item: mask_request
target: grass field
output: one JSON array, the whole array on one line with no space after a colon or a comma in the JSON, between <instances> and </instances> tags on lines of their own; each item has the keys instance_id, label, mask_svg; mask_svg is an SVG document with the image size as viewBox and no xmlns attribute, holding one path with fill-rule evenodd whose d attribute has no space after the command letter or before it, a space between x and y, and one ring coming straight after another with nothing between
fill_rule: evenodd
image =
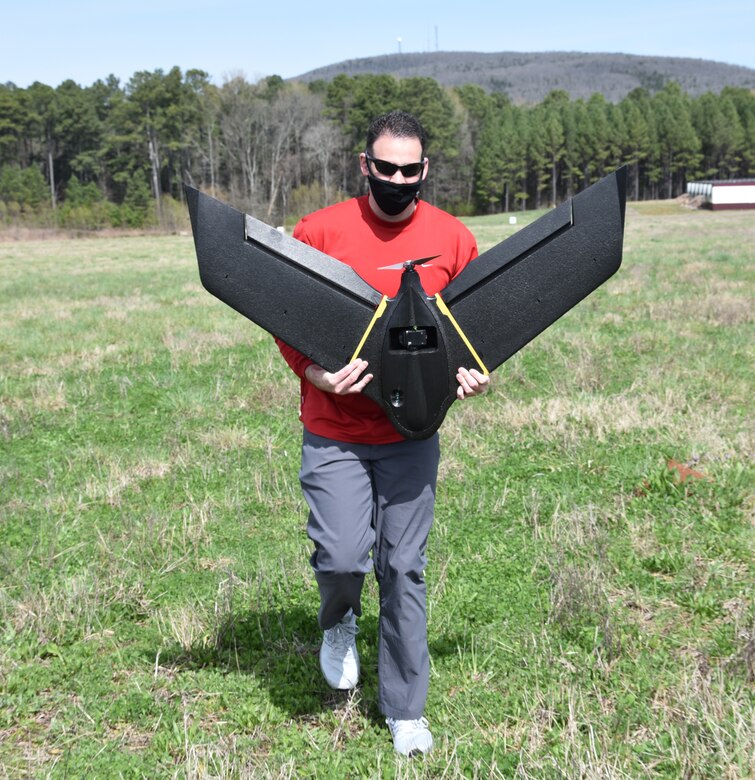
<instances>
[{"instance_id":1,"label":"grass field","mask_svg":"<svg viewBox=\"0 0 755 780\"><path fill-rule=\"evenodd\" d=\"M628 207L624 265L616 277L498 371L488 397L452 407L441 433L444 456L427 572L432 666L428 713L437 747L428 759L397 759L376 706L376 588L371 581L359 638L364 681L353 695L331 692L318 669L317 598L297 477L300 438L296 384L269 337L200 289L190 237L129 237L0 243L0 777L92 778L601 778L748 778L755 774L755 612L753 606L753 276L755 213L688 211L677 205ZM468 220L484 250L534 217L524 213L515 227L499 216Z\"/></svg>"}]
</instances>

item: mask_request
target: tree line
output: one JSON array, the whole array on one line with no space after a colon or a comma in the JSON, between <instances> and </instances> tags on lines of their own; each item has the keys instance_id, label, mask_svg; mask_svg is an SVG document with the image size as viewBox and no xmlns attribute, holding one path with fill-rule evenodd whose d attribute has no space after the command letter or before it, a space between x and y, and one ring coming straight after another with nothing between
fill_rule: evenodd
<instances>
[{"instance_id":1,"label":"tree line","mask_svg":"<svg viewBox=\"0 0 755 780\"><path fill-rule=\"evenodd\" d=\"M289 222L314 209L366 190L356 160L372 116L397 107L416 113L428 131L431 168L423 197L457 214L466 215L545 207L562 201L621 165L629 165L630 199L674 198L685 190L687 180L703 178L731 179L755 176L755 93L735 86L692 98L673 81L654 93L638 87L618 103L609 103L600 93L573 101L565 91L553 91L537 105L516 105L503 93L489 93L477 86L444 87L431 78L382 75L337 76L328 82L286 82L276 75L251 83L238 74L215 86L204 71L175 69L136 72L124 86L113 76L85 88L68 79L55 88L38 82L26 88L0 84L0 223L84 228L157 225L169 228L184 220L182 182L188 182L271 223Z\"/></svg>"}]
</instances>

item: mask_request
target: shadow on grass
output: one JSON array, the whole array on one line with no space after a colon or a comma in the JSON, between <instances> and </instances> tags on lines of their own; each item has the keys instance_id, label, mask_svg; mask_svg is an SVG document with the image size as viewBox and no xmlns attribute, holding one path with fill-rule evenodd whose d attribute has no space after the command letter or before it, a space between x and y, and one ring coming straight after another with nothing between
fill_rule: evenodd
<instances>
[{"instance_id":1,"label":"shadow on grass","mask_svg":"<svg viewBox=\"0 0 755 780\"><path fill-rule=\"evenodd\" d=\"M340 710L350 704L351 692L331 690L322 677L318 657L322 634L313 611L299 606L293 606L286 610L250 610L242 616L232 616L219 625L214 643L206 642L194 645L187 649L176 644L160 650L160 663L176 672L214 669L223 674L252 675L260 686L267 688L270 702L293 719L306 719L324 712ZM362 715L377 724L383 725L384 719L377 706L377 650L378 622L376 616L365 614L359 620L360 633L358 640L361 669L358 708ZM442 640L431 646L431 654L436 657L456 653L456 643Z\"/></svg>"},{"instance_id":2,"label":"shadow on grass","mask_svg":"<svg viewBox=\"0 0 755 780\"><path fill-rule=\"evenodd\" d=\"M230 616L217 627L214 642L204 642L185 648L177 644L161 649L160 662L176 672L215 669L224 674L252 675L260 686L267 688L270 702L293 719L307 718L326 711L338 710L348 702L349 692L333 691L325 682L320 671L318 654L322 637L314 611L293 605L285 610L251 610L240 616ZM375 702L377 695L377 667L376 663L377 619L365 615L360 621L359 647L362 670L360 711L369 719L380 718Z\"/></svg>"}]
</instances>

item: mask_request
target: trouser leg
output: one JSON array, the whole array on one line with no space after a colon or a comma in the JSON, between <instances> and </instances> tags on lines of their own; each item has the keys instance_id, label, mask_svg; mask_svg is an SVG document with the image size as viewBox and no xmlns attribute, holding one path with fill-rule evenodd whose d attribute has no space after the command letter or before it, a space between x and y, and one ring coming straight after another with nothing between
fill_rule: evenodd
<instances>
[{"instance_id":1,"label":"trouser leg","mask_svg":"<svg viewBox=\"0 0 755 780\"><path fill-rule=\"evenodd\" d=\"M315 546L311 561L320 592L319 625L325 629L333 627L350 608L361 615L361 591L365 575L373 564L380 590L379 649L379 707L386 716L401 719L414 719L423 716L429 681L429 657L426 626L425 549L433 518L439 450L437 435L428 440L382 445L362 445L337 442L305 432L300 477L303 492L310 508L308 533Z\"/></svg>"},{"instance_id":2,"label":"trouser leg","mask_svg":"<svg viewBox=\"0 0 755 780\"><path fill-rule=\"evenodd\" d=\"M380 608L378 662L379 666L379 706L386 716L399 719L416 719L423 715L429 684L429 654L427 642L426 591L424 576L426 544L433 520L436 482L439 457L438 434L428 440L403 442L393 445L382 445L373 461L373 477L376 501L374 564L380 588Z\"/></svg>"},{"instance_id":3,"label":"trouser leg","mask_svg":"<svg viewBox=\"0 0 755 780\"><path fill-rule=\"evenodd\" d=\"M370 446L338 442L317 436L305 431L302 450L302 467L299 475L303 492L310 509L307 532L315 547L311 560L320 594L319 626L326 630L335 626L351 607L356 615L361 615L361 593L365 575L373 565L370 556L375 537L373 522L374 507L372 479L367 454Z\"/></svg>"}]
</instances>

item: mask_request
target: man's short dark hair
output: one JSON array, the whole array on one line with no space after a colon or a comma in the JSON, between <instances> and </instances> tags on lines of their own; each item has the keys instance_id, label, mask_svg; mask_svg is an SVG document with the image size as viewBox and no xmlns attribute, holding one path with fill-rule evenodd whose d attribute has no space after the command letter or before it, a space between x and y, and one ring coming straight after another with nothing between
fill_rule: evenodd
<instances>
[{"instance_id":1,"label":"man's short dark hair","mask_svg":"<svg viewBox=\"0 0 755 780\"><path fill-rule=\"evenodd\" d=\"M389 135L398 138L416 138L421 142L422 156L424 157L427 140L426 132L417 118L410 113L398 110L394 110L376 117L371 123L367 131L366 150L371 156L373 152L373 146L376 140L382 135Z\"/></svg>"}]
</instances>

